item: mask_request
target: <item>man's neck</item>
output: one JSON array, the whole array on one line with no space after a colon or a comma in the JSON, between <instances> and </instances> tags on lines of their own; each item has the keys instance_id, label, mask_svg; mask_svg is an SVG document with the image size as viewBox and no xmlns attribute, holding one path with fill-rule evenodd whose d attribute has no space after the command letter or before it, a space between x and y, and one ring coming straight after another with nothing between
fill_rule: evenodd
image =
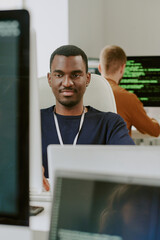
<instances>
[{"instance_id":1,"label":"man's neck","mask_svg":"<svg viewBox=\"0 0 160 240\"><path fill-rule=\"evenodd\" d=\"M77 116L82 114L84 110L84 106L82 104L77 106L78 105L71 107L67 107L62 105L56 104L56 107L55 105L54 111L58 114L66 116Z\"/></svg>"},{"instance_id":2,"label":"man's neck","mask_svg":"<svg viewBox=\"0 0 160 240\"><path fill-rule=\"evenodd\" d=\"M118 77L115 73L115 75L105 75L105 79L111 79L112 80L118 84L119 84L120 78L119 80L119 75Z\"/></svg>"}]
</instances>

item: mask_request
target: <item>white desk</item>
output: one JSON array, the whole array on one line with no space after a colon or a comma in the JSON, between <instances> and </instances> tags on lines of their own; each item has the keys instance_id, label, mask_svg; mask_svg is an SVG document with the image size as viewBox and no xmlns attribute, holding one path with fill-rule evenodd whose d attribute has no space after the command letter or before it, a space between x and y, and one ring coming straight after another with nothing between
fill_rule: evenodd
<instances>
[{"instance_id":1,"label":"white desk","mask_svg":"<svg viewBox=\"0 0 160 240\"><path fill-rule=\"evenodd\" d=\"M48 240L49 229L50 227L51 210L52 206L52 202L46 201L40 201L36 202L31 200L30 205L35 206L40 206L44 207L44 210L42 212L35 216L31 216L30 219L30 227L33 232L33 240Z\"/></svg>"},{"instance_id":2,"label":"white desk","mask_svg":"<svg viewBox=\"0 0 160 240\"><path fill-rule=\"evenodd\" d=\"M132 127L132 137L134 141L135 139L135 143L143 145L160 145L160 136L158 137L154 137L147 134L143 134L138 131L135 127Z\"/></svg>"}]
</instances>

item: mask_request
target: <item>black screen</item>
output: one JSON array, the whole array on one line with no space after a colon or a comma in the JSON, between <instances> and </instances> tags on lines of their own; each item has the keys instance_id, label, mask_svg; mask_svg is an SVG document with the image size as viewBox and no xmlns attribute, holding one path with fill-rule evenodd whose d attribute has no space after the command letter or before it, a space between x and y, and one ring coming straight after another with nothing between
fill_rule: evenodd
<instances>
[{"instance_id":1,"label":"black screen","mask_svg":"<svg viewBox=\"0 0 160 240\"><path fill-rule=\"evenodd\" d=\"M140 100L143 104L144 106L159 107L160 105L160 56L137 56L135 57L127 57L127 61L125 71L122 79L120 83L120 86L129 91L135 93Z\"/></svg>"},{"instance_id":2,"label":"black screen","mask_svg":"<svg viewBox=\"0 0 160 240\"><path fill-rule=\"evenodd\" d=\"M29 193L29 165L28 167L29 159L29 15L27 11L23 10L12 10L10 11L0 11L0 187L0 223L5 224L28 225L29 220L28 215Z\"/></svg>"}]
</instances>

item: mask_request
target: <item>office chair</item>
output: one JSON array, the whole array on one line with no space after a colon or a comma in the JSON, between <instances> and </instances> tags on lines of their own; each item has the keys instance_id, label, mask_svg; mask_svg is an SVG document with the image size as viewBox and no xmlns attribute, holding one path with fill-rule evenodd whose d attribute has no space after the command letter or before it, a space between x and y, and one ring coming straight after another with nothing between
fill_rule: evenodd
<instances>
[{"instance_id":1,"label":"office chair","mask_svg":"<svg viewBox=\"0 0 160 240\"><path fill-rule=\"evenodd\" d=\"M89 86L88 86L84 95L84 104L85 106L89 105L99 110L106 112L108 112L108 111L117 113L115 99L111 88L109 83L102 76L95 74L91 74L91 80ZM39 87L39 93L40 109L49 107L55 104L55 98L50 87L48 83L47 77L42 77L38 79Z\"/></svg>"}]
</instances>

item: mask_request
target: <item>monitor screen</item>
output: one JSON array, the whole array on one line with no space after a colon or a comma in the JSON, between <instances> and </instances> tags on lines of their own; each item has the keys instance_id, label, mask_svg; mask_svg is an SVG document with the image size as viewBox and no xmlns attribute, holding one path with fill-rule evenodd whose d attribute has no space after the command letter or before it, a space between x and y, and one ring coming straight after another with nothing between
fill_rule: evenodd
<instances>
[{"instance_id":1,"label":"monitor screen","mask_svg":"<svg viewBox=\"0 0 160 240\"><path fill-rule=\"evenodd\" d=\"M143 104L144 106L149 107L159 107L160 105L160 56L135 56L133 57L127 57L127 61L125 71L122 79L120 82L120 86L129 91L130 92L135 93L140 100Z\"/></svg>"},{"instance_id":2,"label":"monitor screen","mask_svg":"<svg viewBox=\"0 0 160 240\"><path fill-rule=\"evenodd\" d=\"M99 58L88 58L88 70L90 73L99 74L100 76L100 73L98 69L99 62Z\"/></svg>"},{"instance_id":3,"label":"monitor screen","mask_svg":"<svg viewBox=\"0 0 160 240\"><path fill-rule=\"evenodd\" d=\"M0 11L0 182L1 186L0 201L0 223L5 224L22 225L27 226L29 223L28 211L29 197L29 176L28 172L29 166L28 161L29 163L29 15L27 11L23 10L11 10L7 11Z\"/></svg>"},{"instance_id":4,"label":"monitor screen","mask_svg":"<svg viewBox=\"0 0 160 240\"><path fill-rule=\"evenodd\" d=\"M69 177L58 177L57 180L54 194L54 203L52 211L52 220L49 240L56 240L58 239L63 240L72 239L85 240L83 239L104 240L106 239L111 240L133 239L140 240L156 240L160 238L160 232L159 228L160 222L160 187L137 184L124 183L124 180L120 178L116 181L113 177L105 181L103 180L87 179L90 177L74 178L67 176Z\"/></svg>"}]
</instances>

